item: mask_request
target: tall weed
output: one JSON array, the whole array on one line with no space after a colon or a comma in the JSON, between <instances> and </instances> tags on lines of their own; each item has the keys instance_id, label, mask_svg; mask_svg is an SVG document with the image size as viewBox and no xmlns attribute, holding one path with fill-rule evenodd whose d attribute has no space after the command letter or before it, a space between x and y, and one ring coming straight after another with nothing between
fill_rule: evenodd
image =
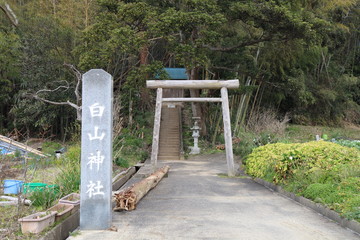
<instances>
[{"instance_id":1,"label":"tall weed","mask_svg":"<svg viewBox=\"0 0 360 240\"><path fill-rule=\"evenodd\" d=\"M55 181L60 187L60 192L61 196L64 196L73 192L77 192L79 191L80 183L80 156L81 150L80 146L76 145L69 148L67 154L59 160L62 160L62 164L60 167L61 171L58 176L57 176Z\"/></svg>"}]
</instances>

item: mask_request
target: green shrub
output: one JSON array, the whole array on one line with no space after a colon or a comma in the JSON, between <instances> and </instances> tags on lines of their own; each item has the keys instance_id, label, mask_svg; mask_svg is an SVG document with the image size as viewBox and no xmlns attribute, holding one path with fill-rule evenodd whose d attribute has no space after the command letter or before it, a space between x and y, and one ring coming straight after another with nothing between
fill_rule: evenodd
<instances>
[{"instance_id":1,"label":"green shrub","mask_svg":"<svg viewBox=\"0 0 360 240\"><path fill-rule=\"evenodd\" d=\"M353 219L360 220L360 199L359 195L360 189L360 151L355 148L344 147L334 143L322 141L315 142L288 144L280 143L270 144L256 148L247 158L246 171L252 176L257 177L283 185L286 190L290 191L326 205L331 208L339 212L344 216Z\"/></svg>"},{"instance_id":2,"label":"green shrub","mask_svg":"<svg viewBox=\"0 0 360 240\"><path fill-rule=\"evenodd\" d=\"M333 171L338 175L343 169L343 165L348 163L350 167L357 167L360 163L360 153L357 149L340 146L331 142L319 141L314 141L314 142L290 144L279 143L266 145L255 149L247 158L247 173L255 177L262 178L269 175L268 172L272 173L273 179L266 179L268 180L275 181L276 183L285 181L300 169L305 169L307 175L320 170Z\"/></svg>"},{"instance_id":3,"label":"green shrub","mask_svg":"<svg viewBox=\"0 0 360 240\"><path fill-rule=\"evenodd\" d=\"M242 158L242 163L246 165L246 160L247 156L251 153L254 148L268 144L272 143L277 142L277 139L274 134L265 132L258 134L251 133L249 132L241 132L237 135L240 139L239 143L233 145L234 153Z\"/></svg>"},{"instance_id":4,"label":"green shrub","mask_svg":"<svg viewBox=\"0 0 360 240\"><path fill-rule=\"evenodd\" d=\"M140 161L144 161L148 156L147 149L151 142L151 135L148 129L142 128L143 129L136 130L122 129L121 135L114 139L113 150L113 157L115 165L123 166L125 167L129 165L133 165ZM125 158L126 160L129 163L125 163Z\"/></svg>"},{"instance_id":5,"label":"green shrub","mask_svg":"<svg viewBox=\"0 0 360 240\"><path fill-rule=\"evenodd\" d=\"M119 158L116 158L114 162L115 162L116 165L121 167L128 168L130 164L129 163L127 159L121 157L117 157Z\"/></svg>"},{"instance_id":6,"label":"green shrub","mask_svg":"<svg viewBox=\"0 0 360 240\"><path fill-rule=\"evenodd\" d=\"M283 153L290 152L298 144L291 144L277 143L275 144L271 144L258 147L254 149L252 153L248 155L246 162L246 169L247 173L255 177L263 178L270 173L274 173L275 164L283 159ZM274 179L270 179L266 179L271 181Z\"/></svg>"}]
</instances>

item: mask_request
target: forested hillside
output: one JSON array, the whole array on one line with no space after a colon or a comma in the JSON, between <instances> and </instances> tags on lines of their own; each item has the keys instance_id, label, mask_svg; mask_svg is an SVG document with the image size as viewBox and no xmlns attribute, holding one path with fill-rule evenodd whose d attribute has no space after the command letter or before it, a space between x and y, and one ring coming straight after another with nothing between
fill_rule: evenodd
<instances>
[{"instance_id":1,"label":"forested hillside","mask_svg":"<svg viewBox=\"0 0 360 240\"><path fill-rule=\"evenodd\" d=\"M242 86L239 90L230 92L234 111L242 105L247 104L245 117L263 108L272 109L282 115L289 113L292 122L300 124L319 124L328 125L339 124L344 121L360 124L360 37L359 33L360 17L360 0L178 0L135 0L131 1L107 0L0 0L0 83L0 133L5 134L16 131L24 136L39 136L48 137L54 134L64 140L76 129L81 101L79 82L82 74L93 68L102 68L114 76L115 106L115 131L125 127L140 128L150 123L154 102L154 92L145 88L145 79L153 79L155 75L166 78L161 69L165 67L186 67L190 79L240 79ZM219 92L203 91L202 96L217 96ZM241 117L233 117L234 124L242 124ZM203 106L204 113L217 110Z\"/></svg>"}]
</instances>

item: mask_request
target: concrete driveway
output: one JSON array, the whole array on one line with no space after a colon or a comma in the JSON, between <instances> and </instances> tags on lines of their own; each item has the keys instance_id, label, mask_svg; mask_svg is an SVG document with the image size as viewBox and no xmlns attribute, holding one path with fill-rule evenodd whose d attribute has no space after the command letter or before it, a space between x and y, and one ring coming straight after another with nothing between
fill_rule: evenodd
<instances>
[{"instance_id":1,"label":"concrete driveway","mask_svg":"<svg viewBox=\"0 0 360 240\"><path fill-rule=\"evenodd\" d=\"M337 239L341 240L360 239L360 236L351 231L341 227L336 223L297 203L265 188L247 177L229 178L218 175L227 172L225 154L214 154L193 157L184 161L160 161L161 164L169 164L171 168L168 177L163 179L152 191L139 202L136 210L128 212L113 212L113 225L117 228L117 232L113 231L82 231L76 236L68 238L73 240L112 239L218 239L236 239L257 240L272 239L277 240L302 239L306 240L313 239Z\"/></svg>"}]
</instances>

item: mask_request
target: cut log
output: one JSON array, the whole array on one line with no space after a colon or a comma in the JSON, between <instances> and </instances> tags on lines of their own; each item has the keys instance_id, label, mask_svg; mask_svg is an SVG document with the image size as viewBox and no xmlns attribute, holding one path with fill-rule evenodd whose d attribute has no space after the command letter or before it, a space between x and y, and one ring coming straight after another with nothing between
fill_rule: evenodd
<instances>
[{"instance_id":1,"label":"cut log","mask_svg":"<svg viewBox=\"0 0 360 240\"><path fill-rule=\"evenodd\" d=\"M168 165L161 168L152 174L148 177L137 183L133 185L127 189L114 195L114 199L116 204L114 210L114 211L127 210L127 211L136 209L136 204L153 188L154 188L167 173L170 167Z\"/></svg>"}]
</instances>

